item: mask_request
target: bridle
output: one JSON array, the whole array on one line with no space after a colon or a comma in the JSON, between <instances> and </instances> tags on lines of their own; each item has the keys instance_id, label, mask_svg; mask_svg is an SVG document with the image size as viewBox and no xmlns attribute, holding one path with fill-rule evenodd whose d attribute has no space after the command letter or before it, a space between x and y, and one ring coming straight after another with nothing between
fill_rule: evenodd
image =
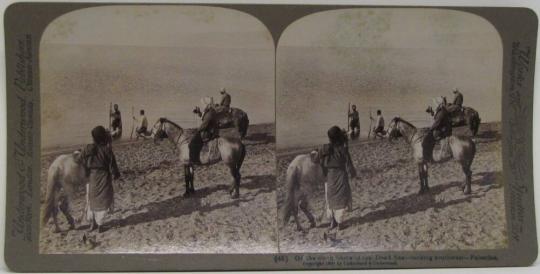
<instances>
[{"instance_id":1,"label":"bridle","mask_svg":"<svg viewBox=\"0 0 540 274\"><path fill-rule=\"evenodd\" d=\"M157 123L159 122L160 124L160 128L158 129L164 132L165 132L164 125L165 127L165 123L167 123L173 126L179 130L180 132L175 140L170 141L172 142L174 146L174 150L179 149L180 146L185 143L189 141L186 137L182 141L181 139L184 134L184 130L173 122L165 118L160 118Z\"/></svg>"},{"instance_id":2,"label":"bridle","mask_svg":"<svg viewBox=\"0 0 540 274\"><path fill-rule=\"evenodd\" d=\"M389 128L392 128L390 125L391 124L394 124L394 127L398 127L397 122L400 122L405 123L405 121L398 117L397 117L393 119L390 124L389 124ZM410 139L408 138L405 140L410 144L412 144L414 140L415 141L422 138L423 137L419 136L416 138L413 137L418 134L415 134L417 133L411 135ZM405 137L403 133L400 134L404 137Z\"/></svg>"}]
</instances>

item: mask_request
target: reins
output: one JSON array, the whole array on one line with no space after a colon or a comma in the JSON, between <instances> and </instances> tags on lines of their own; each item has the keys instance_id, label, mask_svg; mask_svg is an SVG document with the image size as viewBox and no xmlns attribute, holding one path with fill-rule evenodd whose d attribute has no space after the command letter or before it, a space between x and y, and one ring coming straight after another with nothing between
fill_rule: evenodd
<instances>
[{"instance_id":1,"label":"reins","mask_svg":"<svg viewBox=\"0 0 540 274\"><path fill-rule=\"evenodd\" d=\"M411 144L414 142L412 141L416 141L422 138L422 136L417 136L417 138L414 138L415 135L417 135L418 131L416 127L415 127L411 124L408 122L401 119L396 120L398 121L394 121L394 123L399 122L401 122L407 125L412 128L412 129L416 131L412 134L411 133L410 139L408 138L406 140ZM404 135L403 132L402 135Z\"/></svg>"},{"instance_id":2,"label":"reins","mask_svg":"<svg viewBox=\"0 0 540 274\"><path fill-rule=\"evenodd\" d=\"M176 140L172 141L172 142L175 147L175 149L173 150L179 149L180 146L185 143L189 141L186 137L182 140L180 140L184 134L184 131L180 126L173 122L165 118L163 118L163 119L161 122L161 130L165 131L164 128L164 123L168 123L172 125L177 128L180 132L177 137Z\"/></svg>"}]
</instances>

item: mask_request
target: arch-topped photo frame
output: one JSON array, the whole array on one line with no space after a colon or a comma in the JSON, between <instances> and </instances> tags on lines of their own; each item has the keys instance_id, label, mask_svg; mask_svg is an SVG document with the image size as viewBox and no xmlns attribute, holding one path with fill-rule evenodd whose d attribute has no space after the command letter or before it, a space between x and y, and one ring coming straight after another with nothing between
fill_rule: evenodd
<instances>
[{"instance_id":1,"label":"arch-topped photo frame","mask_svg":"<svg viewBox=\"0 0 540 274\"><path fill-rule=\"evenodd\" d=\"M532 131L534 66L538 21L534 12L525 8L314 5L47 3L15 3L5 11L7 131L6 264L15 271L145 271L325 269L521 266L533 264L537 255L532 158Z\"/></svg>"}]
</instances>

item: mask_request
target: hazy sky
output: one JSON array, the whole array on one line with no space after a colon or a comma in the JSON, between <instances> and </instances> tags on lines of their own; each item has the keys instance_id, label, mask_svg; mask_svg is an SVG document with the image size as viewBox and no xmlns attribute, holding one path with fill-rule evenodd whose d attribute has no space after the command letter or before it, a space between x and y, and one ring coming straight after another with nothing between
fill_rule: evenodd
<instances>
[{"instance_id":1,"label":"hazy sky","mask_svg":"<svg viewBox=\"0 0 540 274\"><path fill-rule=\"evenodd\" d=\"M132 123L131 114L133 106L136 115L140 109L145 109L149 121L152 125L160 117L166 117L185 127L196 127L200 121L192 112L194 106L198 105L201 97L212 96L218 101L220 88L226 88L232 96L232 107L238 107L247 112L252 124L274 122L274 46L270 34L261 22L249 15L230 9L196 6L106 6L79 10L63 15L52 22L45 31L40 46L40 59L42 143L43 147L52 147L90 142L90 130L97 125L108 125L109 103L118 103L123 115L124 131L129 136Z\"/></svg>"},{"instance_id":2,"label":"hazy sky","mask_svg":"<svg viewBox=\"0 0 540 274\"><path fill-rule=\"evenodd\" d=\"M103 45L121 45L171 47L227 47L268 48L271 44L272 39L270 34L262 23L250 15L230 9L199 6L105 6L82 9L63 15L50 24L43 35L42 43L94 44Z\"/></svg>"},{"instance_id":3,"label":"hazy sky","mask_svg":"<svg viewBox=\"0 0 540 274\"><path fill-rule=\"evenodd\" d=\"M321 12L304 17L296 21L288 27L279 40L279 46L324 47L392 48L401 48L474 49L502 48L501 41L495 28L487 21L479 16L464 12L439 9L401 9L397 8L375 9L346 9Z\"/></svg>"},{"instance_id":4,"label":"hazy sky","mask_svg":"<svg viewBox=\"0 0 540 274\"><path fill-rule=\"evenodd\" d=\"M369 110L381 109L387 121L399 115L419 126L427 126L433 120L424 111L435 96L447 96L450 101L453 97L452 88L459 88L465 96L464 105L478 109L483 122L500 121L501 114L502 46L498 33L488 21L476 15L458 11L430 9L362 9L358 8L321 12L297 20L287 28L279 40L277 52L277 108L277 138L279 147L313 144L326 142L326 130L333 124L345 127L348 102L358 105L361 118L362 135L368 135Z\"/></svg>"}]
</instances>

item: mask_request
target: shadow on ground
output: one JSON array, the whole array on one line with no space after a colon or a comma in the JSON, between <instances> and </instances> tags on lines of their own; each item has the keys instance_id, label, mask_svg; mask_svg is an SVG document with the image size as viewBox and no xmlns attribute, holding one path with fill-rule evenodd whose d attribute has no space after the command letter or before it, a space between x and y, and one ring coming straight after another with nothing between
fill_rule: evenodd
<instances>
[{"instance_id":1,"label":"shadow on ground","mask_svg":"<svg viewBox=\"0 0 540 274\"><path fill-rule=\"evenodd\" d=\"M451 200L436 200L435 196L451 188L455 188L455 191L461 191L461 181L456 181L446 184L431 187L429 193L421 195L416 193L395 199L384 201L368 207L363 208L360 210L370 209L375 210L362 216L358 213L352 218L344 222L344 226L356 225L373 222L414 213L425 211L430 208L434 208L435 212L450 206L466 202L470 202L473 199L484 197L489 190L500 188L502 185L496 182L495 178L501 178L501 172L485 172L483 173L475 174L475 177L480 176L480 178L473 180L473 193L470 195L464 195L460 198ZM487 186L485 188L474 190L474 185L479 186Z\"/></svg>"},{"instance_id":2,"label":"shadow on ground","mask_svg":"<svg viewBox=\"0 0 540 274\"><path fill-rule=\"evenodd\" d=\"M240 198L223 203L210 205L208 204L202 204L201 200L215 192L224 191L223 195L227 195L231 185L219 185L197 189L195 193L187 199L181 195L161 201L153 202L137 208L137 211L143 211L142 213L138 213L125 217L127 218L113 220L105 225L110 228L117 227L121 227L156 221L190 214L197 210L202 216L206 213L225 208L234 206L238 206L242 203L254 200L258 194L271 192L275 190L275 176L271 175L259 175L255 176L247 176L243 178L240 187ZM257 189L256 193L245 194L246 189L250 190Z\"/></svg>"}]
</instances>

